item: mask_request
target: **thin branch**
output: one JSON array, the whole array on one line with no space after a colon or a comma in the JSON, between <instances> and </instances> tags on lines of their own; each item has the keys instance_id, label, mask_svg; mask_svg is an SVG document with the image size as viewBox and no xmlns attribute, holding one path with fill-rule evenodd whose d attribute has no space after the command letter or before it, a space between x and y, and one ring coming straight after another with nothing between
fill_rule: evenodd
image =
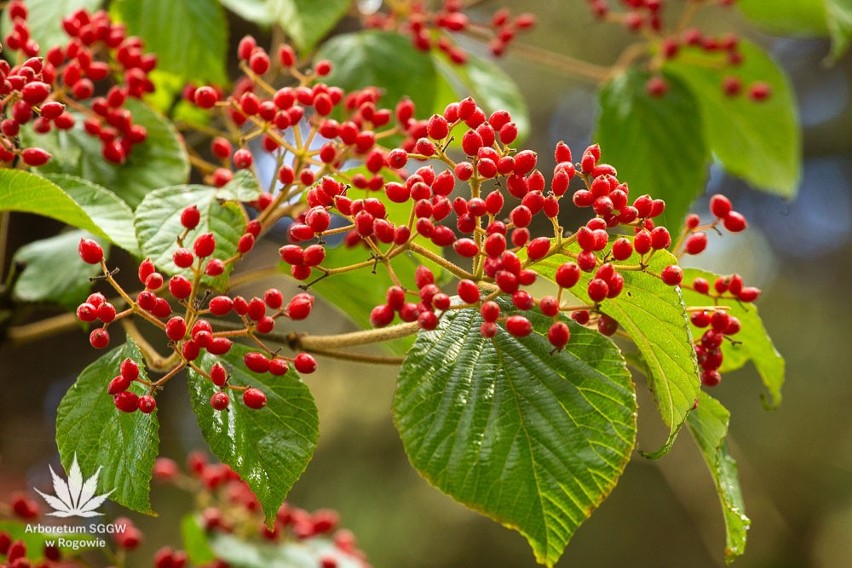
<instances>
[{"instance_id":1,"label":"thin branch","mask_svg":"<svg viewBox=\"0 0 852 568\"><path fill-rule=\"evenodd\" d=\"M402 338L416 333L420 328L418 322L411 322L384 328L373 329L334 335L314 336L295 333L290 333L287 337L287 342L290 348L296 350L302 350L315 352L332 350L336 348L349 347L382 342Z\"/></svg>"}]
</instances>

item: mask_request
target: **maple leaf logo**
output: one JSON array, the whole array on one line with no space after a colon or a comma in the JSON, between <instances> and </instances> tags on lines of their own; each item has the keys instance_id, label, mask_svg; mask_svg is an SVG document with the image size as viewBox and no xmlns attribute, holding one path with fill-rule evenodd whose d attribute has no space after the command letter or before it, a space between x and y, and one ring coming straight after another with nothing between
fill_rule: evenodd
<instances>
[{"instance_id":1,"label":"maple leaf logo","mask_svg":"<svg viewBox=\"0 0 852 568\"><path fill-rule=\"evenodd\" d=\"M114 489L103 495L95 495L101 467L89 478L84 480L75 454L67 481L59 477L50 466L55 496L43 493L37 489L35 489L49 505L54 510L46 515L64 518L73 517L79 517L88 518L103 515L95 509L102 505Z\"/></svg>"}]
</instances>

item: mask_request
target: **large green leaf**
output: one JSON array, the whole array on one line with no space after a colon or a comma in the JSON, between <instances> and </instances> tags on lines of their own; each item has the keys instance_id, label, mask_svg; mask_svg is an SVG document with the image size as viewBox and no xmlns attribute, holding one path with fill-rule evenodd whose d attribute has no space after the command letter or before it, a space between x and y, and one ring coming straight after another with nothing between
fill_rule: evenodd
<instances>
[{"instance_id":1,"label":"large green leaf","mask_svg":"<svg viewBox=\"0 0 852 568\"><path fill-rule=\"evenodd\" d=\"M735 335L731 337L735 342L724 342L722 347L723 361L722 372L735 370L752 361L767 391L766 402L769 407L777 407L781 402L781 391L785 376L785 361L775 347L762 322L755 304L745 304L733 299L720 299L717 304L728 307L728 313L741 321L741 330ZM684 287L683 292L685 303L690 307L713 306L713 301L707 296L696 292L688 287ZM684 283L690 283L696 278L703 278L712 284L718 278L715 274L697 269L685 269Z\"/></svg>"},{"instance_id":2,"label":"large green leaf","mask_svg":"<svg viewBox=\"0 0 852 568\"><path fill-rule=\"evenodd\" d=\"M716 400L702 391L697 409L688 416L688 427L707 465L717 490L722 508L726 529L726 539L725 558L728 565L744 553L750 521L746 515L739 484L737 466L730 454L725 439L728 430L729 412Z\"/></svg>"},{"instance_id":3,"label":"large green leaf","mask_svg":"<svg viewBox=\"0 0 852 568\"><path fill-rule=\"evenodd\" d=\"M698 396L699 386L697 362L693 347L688 318L679 288L668 286L655 276L640 271L621 271L625 284L619 297L605 300L601 305L601 311L615 319L636 345L649 371L648 382L663 421L669 429L670 437L666 447L670 445L686 418ZM554 255L535 265L537 272L553 280L557 267L569 259L559 255ZM659 274L664 267L676 263L674 256L665 251L657 251L649 263L649 271ZM580 281L571 291L584 302L590 301L585 289L592 275L584 273ZM636 253L623 264L636 265L640 262Z\"/></svg>"},{"instance_id":4,"label":"large green leaf","mask_svg":"<svg viewBox=\"0 0 852 568\"><path fill-rule=\"evenodd\" d=\"M85 368L60 402L57 414L56 440L62 463L68 471L75 456L84 475L91 476L101 467L98 482L98 494L114 491L109 498L135 511L153 515L149 497L150 482L159 444L157 410L147 415L137 411L130 414L119 411L114 405L112 397L107 394L107 387L112 378L119 374L119 364L127 357L139 363L141 378L147 379L140 350L129 337L127 343L110 351ZM139 383L134 383L130 390L143 395L146 389Z\"/></svg>"},{"instance_id":5,"label":"large green leaf","mask_svg":"<svg viewBox=\"0 0 852 568\"><path fill-rule=\"evenodd\" d=\"M127 25L128 32L141 37L145 42L146 50L155 52L158 57L158 69L176 75L186 82L222 84L226 82L225 66L227 51L227 23L224 10L216 0L119 0L111 5L111 11L116 17Z\"/></svg>"},{"instance_id":6,"label":"large green leaf","mask_svg":"<svg viewBox=\"0 0 852 568\"><path fill-rule=\"evenodd\" d=\"M276 24L284 29L297 47L304 52L310 51L346 14L351 4L351 0L324 0L320 3L313 0L221 0L222 4L233 11L244 19L266 26Z\"/></svg>"},{"instance_id":7,"label":"large green leaf","mask_svg":"<svg viewBox=\"0 0 852 568\"><path fill-rule=\"evenodd\" d=\"M463 65L452 64L442 55L433 55L438 70L455 92L457 100L471 95L488 114L497 110L508 110L518 128L518 142L527 137L530 129L529 112L527 105L514 79L492 61L470 54L467 62ZM443 107L436 111L441 112Z\"/></svg>"},{"instance_id":8,"label":"large green leaf","mask_svg":"<svg viewBox=\"0 0 852 568\"><path fill-rule=\"evenodd\" d=\"M358 89L368 86L377 86L383 90L382 105L392 107L402 98L407 96L413 100L417 108L427 112L433 108L437 89L437 73L433 60L414 48L408 38L397 33L380 31L361 31L337 36L324 43L317 52L316 59L329 59L334 65L332 73L324 79L329 83L347 90Z\"/></svg>"},{"instance_id":9,"label":"large green leaf","mask_svg":"<svg viewBox=\"0 0 852 568\"><path fill-rule=\"evenodd\" d=\"M666 63L665 69L669 75L678 77L691 89L701 109L705 135L711 151L728 172L744 179L757 188L789 198L796 195L801 166L801 140L792 91L785 75L765 51L747 40L740 40L740 49L744 57L743 63L735 68L725 67L723 55L688 50ZM745 93L735 97L726 96L722 88L723 79L730 74L741 78L745 90L755 82L766 82L771 88L771 97L761 102L752 101ZM666 170L672 161L679 159L679 153L664 162Z\"/></svg>"},{"instance_id":10,"label":"large green leaf","mask_svg":"<svg viewBox=\"0 0 852 568\"><path fill-rule=\"evenodd\" d=\"M620 181L627 182L635 195L646 194L666 200L666 208L661 221L665 226L676 227L681 224L693 200L703 192L710 154L702 131L700 110L697 102L687 86L676 77L667 75L668 91L663 97L653 97L646 92L647 73L634 70L618 75L601 90L599 97L600 110L595 138L601 145L604 161L616 165Z\"/></svg>"},{"instance_id":11,"label":"large green leaf","mask_svg":"<svg viewBox=\"0 0 852 568\"><path fill-rule=\"evenodd\" d=\"M196 205L201 213L201 219L197 227L189 232L184 241L184 245L190 249L196 237L202 233L212 232L216 239L216 248L212 257L226 260L237 252L237 242L245 231L245 219L237 206L229 203L220 204L218 200L218 189L201 185L183 185L158 189L149 193L138 207L134 221L137 237L142 246L143 255L149 257L159 268L167 273L173 273L181 271L174 263L171 256L178 247L176 239L184 230L180 220L183 209L191 205ZM224 285L226 274L212 281L214 286Z\"/></svg>"},{"instance_id":12,"label":"large green leaf","mask_svg":"<svg viewBox=\"0 0 852 568\"><path fill-rule=\"evenodd\" d=\"M149 191L157 188L184 183L189 176L189 163L185 148L177 132L170 122L141 102L131 98L125 105L133 113L133 120L147 129L148 136L145 142L135 146L125 164L117 166L103 159L100 141L83 132L80 119L75 129L36 136L29 134L34 144L46 148L55 158L39 170L46 173L64 173L78 176L111 190L134 208Z\"/></svg>"},{"instance_id":13,"label":"large green leaf","mask_svg":"<svg viewBox=\"0 0 852 568\"><path fill-rule=\"evenodd\" d=\"M636 404L632 381L618 349L604 336L570 322L572 336L565 351L555 353L545 336L552 319L528 313L535 326L534 333L525 338L514 338L501 328L493 339L483 338L479 330L482 320L477 310L465 309L445 314L437 331L421 333L403 364L394 401L395 421L411 463L431 483L459 501L526 536L539 562L551 567L562 554L574 531L612 491L630 456L636 436Z\"/></svg>"},{"instance_id":14,"label":"large green leaf","mask_svg":"<svg viewBox=\"0 0 852 568\"><path fill-rule=\"evenodd\" d=\"M81 238L92 238L91 234L84 231L71 231L52 237L27 244L16 251L13 261L23 263L25 267L15 284L14 295L17 300L28 302L55 302L71 310L85 300L92 285L89 278L101 272L100 266L86 264L77 253L77 247Z\"/></svg>"},{"instance_id":15,"label":"large green leaf","mask_svg":"<svg viewBox=\"0 0 852 568\"><path fill-rule=\"evenodd\" d=\"M139 247L133 227L133 212L127 204L112 192L90 181L78 177L65 174L45 174L44 177L57 185L82 208L112 242L134 255L139 255Z\"/></svg>"},{"instance_id":16,"label":"large green leaf","mask_svg":"<svg viewBox=\"0 0 852 568\"><path fill-rule=\"evenodd\" d=\"M231 393L232 401L227 411L215 411L210 404L210 398L217 389L210 381L194 372L190 373L190 395L193 408L203 435L215 455L235 470L249 486L257 497L269 523L273 520L286 495L304 471L315 450L318 436L318 421L317 408L309 390L293 369L284 377L261 376L246 369L242 359L250 349L236 343L229 353L220 357L205 354L200 360L201 367L208 370L218 360L227 368L230 385L261 388L267 396L267 406L259 410L250 409L243 404L238 393Z\"/></svg>"},{"instance_id":17,"label":"large green leaf","mask_svg":"<svg viewBox=\"0 0 852 568\"><path fill-rule=\"evenodd\" d=\"M827 23L830 34L832 38L832 56L835 60L840 58L847 50L852 39L852 4L846 0L825 0L827 16Z\"/></svg>"},{"instance_id":18,"label":"large green leaf","mask_svg":"<svg viewBox=\"0 0 852 568\"><path fill-rule=\"evenodd\" d=\"M92 12L102 5L102 0L26 0L26 6L29 11L27 23L31 35L40 45L42 54L46 53L49 48L62 44L66 44L70 39L64 31L61 24L63 18L79 9L85 9ZM8 11L4 11L2 18L2 33L4 38L10 30L10 23Z\"/></svg>"},{"instance_id":19,"label":"large green leaf","mask_svg":"<svg viewBox=\"0 0 852 568\"><path fill-rule=\"evenodd\" d=\"M21 170L5 169L0 169L0 211L17 211L43 215L102 236L106 235L83 208L58 186L41 176Z\"/></svg>"},{"instance_id":20,"label":"large green leaf","mask_svg":"<svg viewBox=\"0 0 852 568\"><path fill-rule=\"evenodd\" d=\"M823 36L828 34L826 19L827 14L825 0L774 0L770 3L763 0L737 0L736 7L751 20L773 32L788 35L814 35Z\"/></svg>"}]
</instances>

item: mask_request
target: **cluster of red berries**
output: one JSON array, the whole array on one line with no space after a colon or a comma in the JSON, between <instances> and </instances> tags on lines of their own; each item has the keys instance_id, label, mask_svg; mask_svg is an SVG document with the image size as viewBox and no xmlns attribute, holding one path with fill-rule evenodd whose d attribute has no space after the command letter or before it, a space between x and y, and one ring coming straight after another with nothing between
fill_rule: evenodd
<instances>
[{"instance_id":1,"label":"cluster of red berries","mask_svg":"<svg viewBox=\"0 0 852 568\"><path fill-rule=\"evenodd\" d=\"M734 233L740 232L746 229L748 225L746 218L740 213L734 210L730 201L725 195L715 194L710 198L710 212L716 219L708 224L702 224L700 217L696 214L688 215L685 222L685 238L681 246L682 253L693 255L699 254L705 250L708 242L706 231L711 230L718 230L719 225L723 226L727 231Z\"/></svg>"},{"instance_id":2,"label":"cluster of red berries","mask_svg":"<svg viewBox=\"0 0 852 568\"><path fill-rule=\"evenodd\" d=\"M694 27L680 31L680 24L675 28L667 29L664 17L666 5L665 0L620 0L623 10L613 12L607 0L588 0L589 8L597 18L620 24L632 32L648 32L653 36L658 63L675 58L685 49L696 49L709 53L724 53L724 63L734 69L743 62L744 56L740 50L739 39L735 34L709 35ZM720 88L729 97L737 96L745 90L741 79L734 72L723 78ZM667 93L669 87L667 82L660 74L655 74L646 82L646 91L650 96L661 97ZM771 87L767 82L757 81L749 85L747 91L750 99L757 102L765 101L771 94ZM733 4L733 0L715 0L720 6L729 6Z\"/></svg>"},{"instance_id":3,"label":"cluster of red berries","mask_svg":"<svg viewBox=\"0 0 852 568\"><path fill-rule=\"evenodd\" d=\"M61 550L57 547L44 545L42 548L41 553L45 561L35 565L27 559L28 549L26 542L22 539L13 539L10 533L5 531L0 531L0 561L2 566L10 568L47 568L62 560Z\"/></svg>"},{"instance_id":4,"label":"cluster of red berries","mask_svg":"<svg viewBox=\"0 0 852 568\"><path fill-rule=\"evenodd\" d=\"M50 154L37 147L18 149L20 127L31 122L33 131L42 134L54 129L67 130L75 125L77 118L65 110L65 102L82 115L85 132L101 141L103 157L113 163L124 163L135 145L145 141L148 133L143 126L134 123L131 113L124 105L128 98L140 98L155 88L148 75L156 66L156 55L144 53L142 39L127 35L124 25L112 22L106 11L88 12L80 9L62 20L62 27L71 39L67 44L49 47L40 58L41 47L31 39L27 21L28 11L22 0L13 0L7 9L14 28L5 38L6 48L20 51L30 58L22 64L11 69L5 61L0 62L0 92L4 97L0 110L5 118L0 127L0 161L9 162L18 154L27 166L39 167L50 159ZM93 98L97 84L112 79L116 82L105 95ZM88 106L79 103L90 99Z\"/></svg>"},{"instance_id":5,"label":"cluster of red berries","mask_svg":"<svg viewBox=\"0 0 852 568\"><path fill-rule=\"evenodd\" d=\"M467 62L468 54L453 41L450 34L455 33L469 32L480 38L488 38L490 52L496 56L501 56L516 37L517 33L531 29L535 24L535 16L525 12L514 17L509 10L502 8L496 11L489 22L485 24L475 23L463 12L464 4L459 0L444 0L441 7L435 11L430 10L424 1L416 0L399 3L387 13L376 12L365 17L364 22L367 27L388 30L399 30L408 34L415 48L422 51L429 51L436 47L457 65Z\"/></svg>"},{"instance_id":6,"label":"cluster of red berries","mask_svg":"<svg viewBox=\"0 0 852 568\"><path fill-rule=\"evenodd\" d=\"M230 385L225 367L217 362L207 371L194 364L204 350L213 355L223 355L231 351L233 337L251 337L263 346L257 335L271 334L281 316L300 321L309 316L313 306L313 297L305 293L298 293L286 303L283 293L277 288L268 288L262 297L245 298L241 296L217 295L210 298L205 309L199 294L202 275L219 277L227 266L252 249L255 235L259 235L260 225L255 223L256 232L247 232L239 239L237 255L225 260L212 257L217 247L214 233L203 233L196 236L190 249L183 246L183 242L200 223L201 212L193 205L181 211L180 220L184 230L177 240L178 246L172 254L172 261L178 268L189 273L177 273L166 280L149 258L140 263L137 276L144 288L133 299L125 293L107 270L102 247L92 239L80 239L79 254L86 263L101 265L105 277L130 305L120 315L101 293L93 293L77 310L78 319L85 322L100 320L105 324L90 333L90 344L99 350L108 346L110 338L107 326L115 320L135 314L142 316L164 332L179 363L165 376L170 377L185 366L190 366L220 389L211 396L210 405L217 410L225 410L231 402L227 390L241 391L245 406L255 409L263 408L268 400L260 388ZM141 411L149 414L157 407L153 394L164 380L148 384L149 394L140 397L127 389L140 376L137 364L129 359L121 364L121 373L109 384L108 393L114 396L116 407L125 412ZM244 356L245 367L256 373L268 373L277 376L287 373L291 364L301 373L313 373L318 365L309 353L299 353L293 358L282 356L267 348L266 353L250 352ZM233 312L240 318L243 328L216 332L211 322L202 316L209 314L223 319ZM172 304L164 295L165 291L184 308L184 315L173 315Z\"/></svg>"},{"instance_id":7,"label":"cluster of red berries","mask_svg":"<svg viewBox=\"0 0 852 568\"><path fill-rule=\"evenodd\" d=\"M331 509L320 509L312 513L285 503L279 508L274 525L271 529L263 522L260 504L250 489L230 467L224 464L208 462L205 456L199 452L192 452L187 461L188 476L184 474L173 460L158 457L154 469L154 478L161 482L173 484L184 489L190 488L195 492L206 492L210 498L205 500L207 504L200 514L200 522L207 533L241 534L246 538L275 543L291 540L308 543L313 539L327 540L334 544L333 552L318 553L317 566L324 568L335 568L342 561L354 561L363 568L369 568L363 552L358 550L355 537L349 530L339 528L339 514ZM158 555L167 551L176 554L169 548L163 548Z\"/></svg>"}]
</instances>

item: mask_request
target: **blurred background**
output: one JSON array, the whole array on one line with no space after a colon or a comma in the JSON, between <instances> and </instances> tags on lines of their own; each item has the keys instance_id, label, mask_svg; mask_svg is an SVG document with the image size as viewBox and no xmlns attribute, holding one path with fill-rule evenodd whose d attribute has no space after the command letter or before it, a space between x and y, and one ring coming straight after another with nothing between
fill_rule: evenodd
<instances>
[{"instance_id":1,"label":"blurred background","mask_svg":"<svg viewBox=\"0 0 852 568\"><path fill-rule=\"evenodd\" d=\"M764 291L758 306L766 326L788 364L783 406L773 411L763 410L759 377L751 367L727 375L713 392L732 412L729 441L739 465L746 507L752 522L746 554L735 565L749 568L852 567L852 377L848 347L852 342L852 302L848 301L852 271L852 57L848 56L827 66L828 42L758 35L735 11L707 10L701 24L709 31L737 31L763 44L792 78L804 137L804 171L797 199L789 201L759 193L713 168L707 194L723 190L752 223L747 232L714 239L699 263L719 273L739 272ZM376 568L534 567L532 552L520 536L469 510L432 488L409 466L392 422L391 409L396 369L323 360L319 372L307 378L320 409L321 435L317 454L287 500L303 508L335 507ZM722 567L725 533L714 487L694 443L684 434L667 457L653 463L635 454L614 492L575 535L558 567ZM0 344L0 495L49 483L47 465L59 463L53 437L56 406L80 369L97 357L83 332L74 331L30 344ZM577 153L589 143L596 114L596 86L513 56L511 48L500 63L519 84L530 107L533 129L528 145L550 161L554 143L564 139ZM526 1L503 4L538 14L538 28L518 41L607 65L632 38L592 20L582 2ZM162 454L181 461L192 448L205 447L181 389L167 389L160 404ZM179 547L178 522L189 505L188 497L154 486L155 519L133 516L146 534L145 551L136 555L142 566L163 543ZM38 217L12 215L11 248L57 233L59 226ZM664 439L652 400L640 378L640 448L655 449ZM343 320L336 331L325 324L337 320L326 308L309 319L326 333L351 329ZM233 18L231 36L234 43L252 27ZM481 6L483 18L501 3L488 1ZM695 203L697 212L706 211L706 198ZM110 514L124 513L114 504ZM473 43L467 49L485 51Z\"/></svg>"}]
</instances>

